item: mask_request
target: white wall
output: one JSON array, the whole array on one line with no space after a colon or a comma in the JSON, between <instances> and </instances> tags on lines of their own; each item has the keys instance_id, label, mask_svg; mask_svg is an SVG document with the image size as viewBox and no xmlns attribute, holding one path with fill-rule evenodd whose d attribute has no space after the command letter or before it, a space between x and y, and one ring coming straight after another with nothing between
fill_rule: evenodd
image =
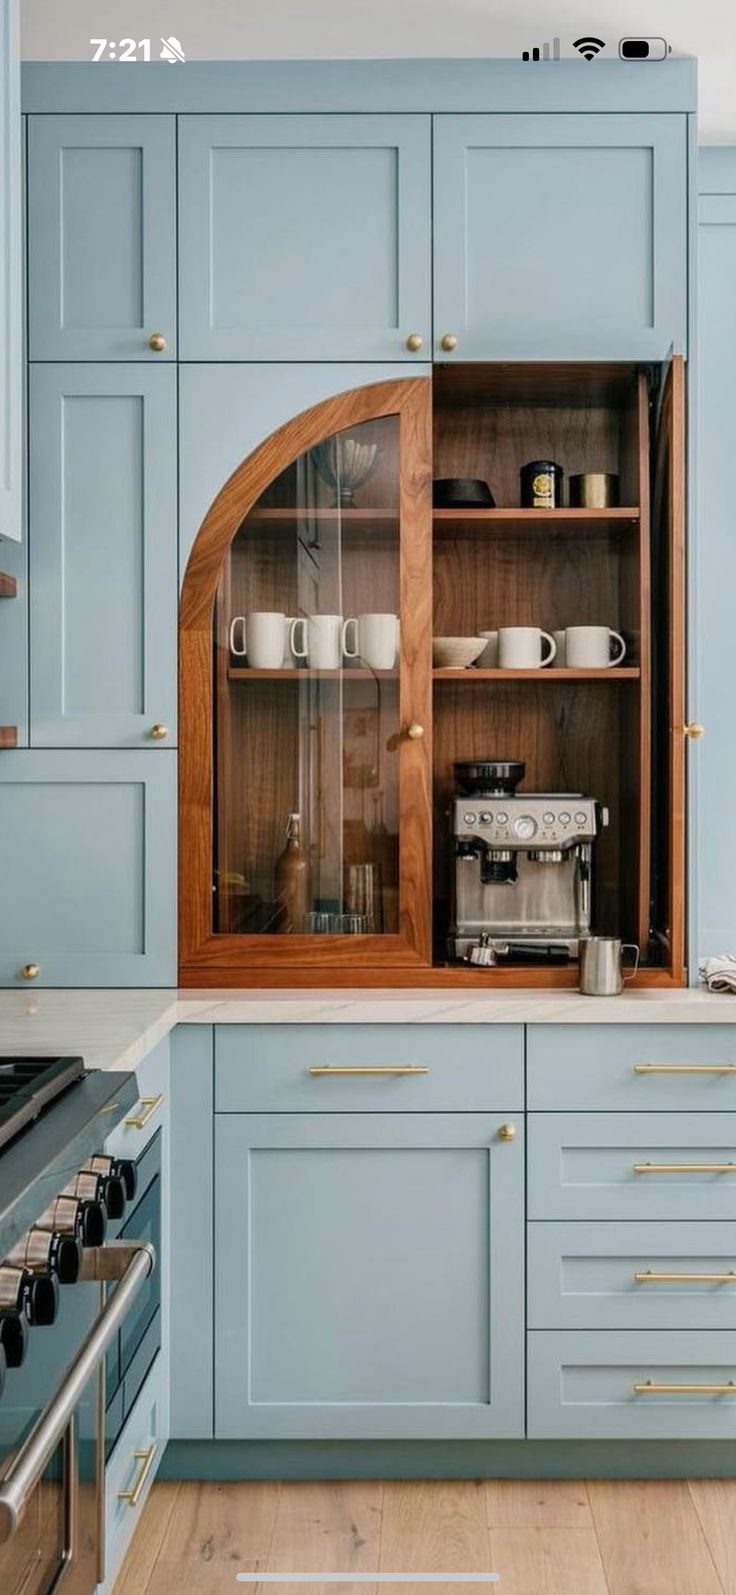
<instances>
[{"instance_id":1,"label":"white wall","mask_svg":"<svg viewBox=\"0 0 736 1595\"><path fill-rule=\"evenodd\" d=\"M599 0L595 6L591 0L21 0L23 57L30 59L89 59L91 36L153 38L175 33L189 58L214 59L452 56L519 57L522 49L559 34L564 55L574 55L572 40L592 32L607 42L605 56L617 55L618 38L627 34L663 34L675 51L699 56L702 142L736 142L736 0ZM595 71L595 63L581 63L581 70ZM642 65L641 71L657 71L655 63Z\"/></svg>"}]
</instances>

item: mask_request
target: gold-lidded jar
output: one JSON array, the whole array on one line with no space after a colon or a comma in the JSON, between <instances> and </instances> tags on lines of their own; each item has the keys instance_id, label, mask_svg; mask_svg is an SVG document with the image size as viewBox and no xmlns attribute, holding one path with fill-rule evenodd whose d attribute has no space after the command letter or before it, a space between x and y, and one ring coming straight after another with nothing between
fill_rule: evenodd
<instances>
[{"instance_id":1,"label":"gold-lidded jar","mask_svg":"<svg viewBox=\"0 0 736 1595\"><path fill-rule=\"evenodd\" d=\"M619 506L619 477L616 473L594 472L586 472L569 476L569 507L593 509L603 509Z\"/></svg>"}]
</instances>

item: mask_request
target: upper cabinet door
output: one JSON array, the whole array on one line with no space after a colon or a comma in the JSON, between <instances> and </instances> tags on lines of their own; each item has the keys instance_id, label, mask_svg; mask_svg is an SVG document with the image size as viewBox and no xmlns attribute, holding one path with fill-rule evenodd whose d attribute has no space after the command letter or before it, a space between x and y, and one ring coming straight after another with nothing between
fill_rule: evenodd
<instances>
[{"instance_id":1,"label":"upper cabinet door","mask_svg":"<svg viewBox=\"0 0 736 1595\"><path fill-rule=\"evenodd\" d=\"M72 115L29 118L29 352L33 360L167 360L176 355L175 254L175 120L172 116Z\"/></svg>"},{"instance_id":2,"label":"upper cabinet door","mask_svg":"<svg viewBox=\"0 0 736 1595\"><path fill-rule=\"evenodd\" d=\"M179 156L180 294L182 359L231 360L420 359L430 346L431 184L430 119L426 116L317 115L187 116L180 119Z\"/></svg>"},{"instance_id":3,"label":"upper cabinet door","mask_svg":"<svg viewBox=\"0 0 736 1595\"><path fill-rule=\"evenodd\" d=\"M19 12L17 0L0 0L0 238L4 241L0 250L0 366L2 373L0 384L0 537L20 541L22 526L22 325L21 134L19 75Z\"/></svg>"},{"instance_id":4,"label":"upper cabinet door","mask_svg":"<svg viewBox=\"0 0 736 1595\"><path fill-rule=\"evenodd\" d=\"M104 747L169 746L175 741L177 652L176 445L176 370L171 366L51 364L32 367L30 387L31 484L30 508L31 592L31 739L33 746Z\"/></svg>"},{"instance_id":5,"label":"upper cabinet door","mask_svg":"<svg viewBox=\"0 0 736 1595\"><path fill-rule=\"evenodd\" d=\"M464 360L665 358L670 345L684 351L686 335L687 188L686 117L678 115L451 115L435 117L435 358Z\"/></svg>"}]
</instances>

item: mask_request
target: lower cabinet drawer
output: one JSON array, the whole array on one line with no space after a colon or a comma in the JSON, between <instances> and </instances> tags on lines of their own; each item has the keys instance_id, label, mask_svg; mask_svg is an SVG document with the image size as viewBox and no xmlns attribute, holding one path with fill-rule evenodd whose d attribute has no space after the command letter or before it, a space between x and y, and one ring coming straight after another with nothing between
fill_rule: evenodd
<instances>
[{"instance_id":1,"label":"lower cabinet drawer","mask_svg":"<svg viewBox=\"0 0 736 1595\"><path fill-rule=\"evenodd\" d=\"M682 1331L658 1332L615 1332L535 1331L528 1335L528 1437L537 1438L736 1439L736 1338L734 1334Z\"/></svg>"},{"instance_id":2,"label":"lower cabinet drawer","mask_svg":"<svg viewBox=\"0 0 736 1595\"><path fill-rule=\"evenodd\" d=\"M528 1107L539 1110L672 1111L718 1111L736 1108L736 1024L624 1024L606 1023L594 1025L529 1025L527 1035Z\"/></svg>"},{"instance_id":3,"label":"lower cabinet drawer","mask_svg":"<svg viewBox=\"0 0 736 1595\"><path fill-rule=\"evenodd\" d=\"M523 1072L524 1033L522 1025L429 1025L405 1024L257 1025L219 1025L215 1033L215 1112L278 1113L457 1111L484 1112L522 1108L524 1099Z\"/></svg>"},{"instance_id":4,"label":"lower cabinet drawer","mask_svg":"<svg viewBox=\"0 0 736 1595\"><path fill-rule=\"evenodd\" d=\"M736 1223L633 1223L539 1222L528 1225L528 1322L530 1329L658 1329L736 1330Z\"/></svg>"},{"instance_id":5,"label":"lower cabinet drawer","mask_svg":"<svg viewBox=\"0 0 736 1595\"><path fill-rule=\"evenodd\" d=\"M163 1356L159 1354L120 1437L106 1469L105 1480L105 1578L99 1595L110 1595L127 1548L140 1520L150 1487L155 1477L168 1437L168 1378Z\"/></svg>"},{"instance_id":6,"label":"lower cabinet drawer","mask_svg":"<svg viewBox=\"0 0 736 1595\"><path fill-rule=\"evenodd\" d=\"M736 1220L736 1114L570 1113L528 1114L528 1214L531 1219Z\"/></svg>"}]
</instances>

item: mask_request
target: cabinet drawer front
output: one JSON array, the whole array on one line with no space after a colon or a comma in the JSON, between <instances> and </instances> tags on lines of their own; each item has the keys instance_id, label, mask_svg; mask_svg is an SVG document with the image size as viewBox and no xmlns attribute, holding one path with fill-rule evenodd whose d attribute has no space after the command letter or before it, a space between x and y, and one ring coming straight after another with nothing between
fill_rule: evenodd
<instances>
[{"instance_id":1,"label":"cabinet drawer front","mask_svg":"<svg viewBox=\"0 0 736 1595\"><path fill-rule=\"evenodd\" d=\"M175 984L175 859L176 761L175 752L117 751L12 751L4 754L0 768L0 878L3 884L3 913L0 917L0 985L26 988L23 967L36 964L39 972L32 984L44 986L166 986Z\"/></svg>"},{"instance_id":2,"label":"cabinet drawer front","mask_svg":"<svg viewBox=\"0 0 736 1595\"><path fill-rule=\"evenodd\" d=\"M437 115L434 120L435 336L451 331L458 337L458 360L665 358L669 346L686 347L686 116L583 115L480 115Z\"/></svg>"},{"instance_id":3,"label":"cabinet drawer front","mask_svg":"<svg viewBox=\"0 0 736 1595\"><path fill-rule=\"evenodd\" d=\"M512 1145L502 1141L500 1115L399 1113L220 1115L215 1127L215 1438L422 1438L520 1437L523 1432L523 1131Z\"/></svg>"},{"instance_id":4,"label":"cabinet drawer front","mask_svg":"<svg viewBox=\"0 0 736 1595\"><path fill-rule=\"evenodd\" d=\"M110 1595L127 1548L140 1520L150 1488L155 1478L168 1437L168 1383L163 1354L159 1353L107 1466L105 1477L105 1580L100 1595ZM140 1494L132 1501L121 1492L134 1492L142 1477L144 1468L147 1469Z\"/></svg>"},{"instance_id":5,"label":"cabinet drawer front","mask_svg":"<svg viewBox=\"0 0 736 1595\"><path fill-rule=\"evenodd\" d=\"M158 1043L135 1070L140 1096L125 1118L105 1141L105 1151L111 1156L138 1160L160 1128L170 1123L170 1040L168 1036Z\"/></svg>"},{"instance_id":6,"label":"cabinet drawer front","mask_svg":"<svg viewBox=\"0 0 736 1595\"><path fill-rule=\"evenodd\" d=\"M736 1223L640 1223L532 1222L528 1227L528 1323L532 1329L687 1329L735 1331L736 1327Z\"/></svg>"},{"instance_id":7,"label":"cabinet drawer front","mask_svg":"<svg viewBox=\"0 0 736 1595\"><path fill-rule=\"evenodd\" d=\"M673 1219L719 1220L736 1218L736 1114L549 1114L529 1114L529 1217L535 1219Z\"/></svg>"},{"instance_id":8,"label":"cabinet drawer front","mask_svg":"<svg viewBox=\"0 0 736 1595\"><path fill-rule=\"evenodd\" d=\"M527 1034L528 1104L531 1109L550 1110L573 1109L674 1111L678 1110L717 1111L736 1107L736 1024L701 1025L657 1024L633 1025L529 1026Z\"/></svg>"},{"instance_id":9,"label":"cabinet drawer front","mask_svg":"<svg viewBox=\"0 0 736 1595\"><path fill-rule=\"evenodd\" d=\"M176 358L175 235L176 133L173 115L38 116L28 118L29 346L31 360L145 360L157 363ZM164 335L165 350L152 349L148 341L153 332Z\"/></svg>"},{"instance_id":10,"label":"cabinet drawer front","mask_svg":"<svg viewBox=\"0 0 736 1595\"><path fill-rule=\"evenodd\" d=\"M431 347L430 117L417 115L375 116L365 115L182 116L179 125L180 310L182 353L184 360L318 359L416 359L405 343L411 331L423 337L425 359Z\"/></svg>"},{"instance_id":11,"label":"cabinet drawer front","mask_svg":"<svg viewBox=\"0 0 736 1595\"><path fill-rule=\"evenodd\" d=\"M467 1111L489 1111L511 1107L518 1112L523 1104L523 1030L521 1026L340 1025L219 1025L215 1032L215 1111L246 1112Z\"/></svg>"},{"instance_id":12,"label":"cabinet drawer front","mask_svg":"<svg viewBox=\"0 0 736 1595\"><path fill-rule=\"evenodd\" d=\"M699 1332L615 1332L535 1331L528 1336L528 1438L669 1438L673 1439L736 1438L736 1337L732 1334ZM678 1386L675 1390L657 1390L657 1386Z\"/></svg>"}]
</instances>

